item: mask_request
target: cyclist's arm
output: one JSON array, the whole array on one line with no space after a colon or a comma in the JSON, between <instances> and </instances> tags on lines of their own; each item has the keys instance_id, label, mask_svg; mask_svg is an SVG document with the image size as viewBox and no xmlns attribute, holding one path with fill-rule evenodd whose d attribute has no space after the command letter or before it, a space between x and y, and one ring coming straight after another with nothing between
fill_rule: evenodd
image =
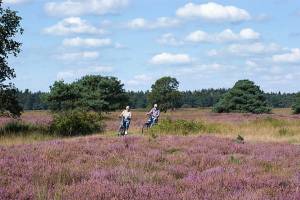
<instances>
[{"instance_id":1,"label":"cyclist's arm","mask_svg":"<svg viewBox=\"0 0 300 200\"><path fill-rule=\"evenodd\" d=\"M151 115L153 113L153 109L151 109L147 114L147 115Z\"/></svg>"},{"instance_id":2,"label":"cyclist's arm","mask_svg":"<svg viewBox=\"0 0 300 200\"><path fill-rule=\"evenodd\" d=\"M120 118L124 116L124 111L122 111L122 112L119 116Z\"/></svg>"}]
</instances>

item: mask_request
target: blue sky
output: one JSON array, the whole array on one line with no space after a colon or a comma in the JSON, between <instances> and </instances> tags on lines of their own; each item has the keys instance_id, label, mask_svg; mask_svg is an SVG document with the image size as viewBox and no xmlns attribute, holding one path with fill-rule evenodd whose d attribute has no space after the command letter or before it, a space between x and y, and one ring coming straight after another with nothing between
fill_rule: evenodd
<instances>
[{"instance_id":1,"label":"blue sky","mask_svg":"<svg viewBox=\"0 0 300 200\"><path fill-rule=\"evenodd\" d=\"M8 61L16 69L17 77L14 82L18 88L23 89L28 88L34 91L48 91L55 80L73 81L87 74L98 74L112 76L116 76L124 83L127 90L147 90L155 80L166 75L176 77L180 82L180 90L193 89L231 87L238 79L249 79L255 81L264 91L300 92L300 0L250 0L224 0L208 1L196 0L192 1L178 0L61 0L4 0L5 5L17 10L23 18L22 24L25 30L24 36L18 38L23 42L22 53L16 58L12 58Z\"/></svg>"}]
</instances>

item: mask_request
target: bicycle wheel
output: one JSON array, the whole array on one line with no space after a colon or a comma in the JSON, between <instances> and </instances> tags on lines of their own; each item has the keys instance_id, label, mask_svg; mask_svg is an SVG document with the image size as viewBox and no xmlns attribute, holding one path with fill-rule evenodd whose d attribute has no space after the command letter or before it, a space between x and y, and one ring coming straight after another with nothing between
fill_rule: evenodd
<instances>
[{"instance_id":1,"label":"bicycle wheel","mask_svg":"<svg viewBox=\"0 0 300 200\"><path fill-rule=\"evenodd\" d=\"M125 130L124 126L121 126L119 129L118 135L120 136L124 136L125 134Z\"/></svg>"},{"instance_id":2,"label":"bicycle wheel","mask_svg":"<svg viewBox=\"0 0 300 200\"><path fill-rule=\"evenodd\" d=\"M149 129L149 124L147 123L145 123L142 128L142 134L145 134L143 133Z\"/></svg>"}]
</instances>

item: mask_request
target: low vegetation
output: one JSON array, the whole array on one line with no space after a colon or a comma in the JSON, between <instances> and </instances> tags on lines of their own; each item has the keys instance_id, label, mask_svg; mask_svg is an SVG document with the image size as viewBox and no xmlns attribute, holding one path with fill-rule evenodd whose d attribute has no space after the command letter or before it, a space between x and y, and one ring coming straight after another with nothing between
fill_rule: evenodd
<instances>
[{"instance_id":1,"label":"low vegetation","mask_svg":"<svg viewBox=\"0 0 300 200\"><path fill-rule=\"evenodd\" d=\"M189 199L297 199L299 195L300 174L299 173L300 147L295 145L281 144L268 144L264 143L256 144L238 144L230 139L224 139L208 136L170 136L160 137L154 140L150 140L146 137L138 137L110 138L102 136L78 139L69 141L55 141L38 144L9 147L0 147L0 172L1 176L0 183L0 199L83 199L127 199L138 200L143 199L156 200L175 199L173 200Z\"/></svg>"},{"instance_id":2,"label":"low vegetation","mask_svg":"<svg viewBox=\"0 0 300 200\"><path fill-rule=\"evenodd\" d=\"M218 129L218 127L214 125L216 124L206 123L202 121L197 121L179 120L175 120L168 119L164 120L161 120L159 124L155 126L151 129L151 133L154 134L175 135L189 135L203 133L216 133L222 131Z\"/></svg>"},{"instance_id":3,"label":"low vegetation","mask_svg":"<svg viewBox=\"0 0 300 200\"><path fill-rule=\"evenodd\" d=\"M53 120L50 126L50 132L58 135L65 136L88 135L86 134L98 133L102 132L104 130L104 126L102 122L102 117L99 113L91 112L86 112L74 110L70 111L67 111L54 114Z\"/></svg>"},{"instance_id":4,"label":"low vegetation","mask_svg":"<svg viewBox=\"0 0 300 200\"><path fill-rule=\"evenodd\" d=\"M0 127L0 135L12 135L10 134L16 135L21 134L26 135L27 133L36 132L44 133L48 132L48 128L46 126L40 125L36 125L27 123L17 120L13 120L4 125L5 126Z\"/></svg>"}]
</instances>

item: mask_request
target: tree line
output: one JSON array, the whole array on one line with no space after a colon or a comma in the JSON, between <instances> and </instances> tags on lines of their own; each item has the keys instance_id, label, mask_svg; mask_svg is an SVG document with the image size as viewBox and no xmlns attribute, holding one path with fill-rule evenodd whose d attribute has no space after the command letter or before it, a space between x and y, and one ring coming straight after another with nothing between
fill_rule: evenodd
<instances>
[{"instance_id":1,"label":"tree line","mask_svg":"<svg viewBox=\"0 0 300 200\"><path fill-rule=\"evenodd\" d=\"M191 91L192 90L185 91L181 91L181 98L180 107L185 108L213 107L228 90L229 89L203 89ZM44 99L50 92L32 92L28 89L23 91L19 90L17 91L18 101L21 107L25 110L49 110L49 103ZM296 93L289 93L274 92L270 93L263 93L268 103L274 108L288 108L292 107L296 97ZM131 108L138 109L143 109L151 106L148 99L149 91L127 91L126 94L128 97L128 104Z\"/></svg>"}]
</instances>

